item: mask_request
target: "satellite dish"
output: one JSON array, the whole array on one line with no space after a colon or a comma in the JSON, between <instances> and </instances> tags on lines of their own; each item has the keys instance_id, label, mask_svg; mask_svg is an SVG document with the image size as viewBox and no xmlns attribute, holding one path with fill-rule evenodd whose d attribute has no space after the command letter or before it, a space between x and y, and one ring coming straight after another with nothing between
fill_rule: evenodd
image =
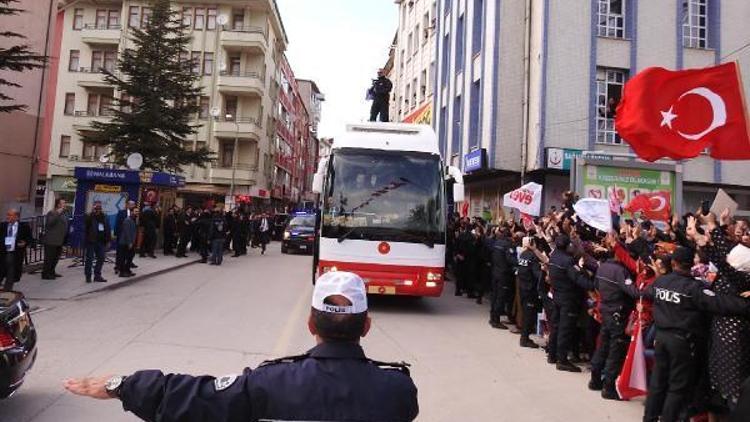
<instances>
[{"instance_id":1,"label":"satellite dish","mask_svg":"<svg viewBox=\"0 0 750 422\"><path fill-rule=\"evenodd\" d=\"M108 154L102 154L99 158L99 162L103 164L105 164L109 162L109 158Z\"/></svg>"},{"instance_id":2,"label":"satellite dish","mask_svg":"<svg viewBox=\"0 0 750 422\"><path fill-rule=\"evenodd\" d=\"M217 17L217 22L221 25L226 25L228 22L228 16L224 14L222 14Z\"/></svg>"},{"instance_id":3,"label":"satellite dish","mask_svg":"<svg viewBox=\"0 0 750 422\"><path fill-rule=\"evenodd\" d=\"M223 61L222 60L219 64L220 71L225 71L227 68L227 66L225 62Z\"/></svg>"},{"instance_id":4,"label":"satellite dish","mask_svg":"<svg viewBox=\"0 0 750 422\"><path fill-rule=\"evenodd\" d=\"M221 111L218 107L214 107L210 110L210 114L214 117L219 117Z\"/></svg>"},{"instance_id":5,"label":"satellite dish","mask_svg":"<svg viewBox=\"0 0 750 422\"><path fill-rule=\"evenodd\" d=\"M127 158L127 166L132 170L136 170L136 171L140 169L143 163L143 156L139 153L131 153Z\"/></svg>"}]
</instances>

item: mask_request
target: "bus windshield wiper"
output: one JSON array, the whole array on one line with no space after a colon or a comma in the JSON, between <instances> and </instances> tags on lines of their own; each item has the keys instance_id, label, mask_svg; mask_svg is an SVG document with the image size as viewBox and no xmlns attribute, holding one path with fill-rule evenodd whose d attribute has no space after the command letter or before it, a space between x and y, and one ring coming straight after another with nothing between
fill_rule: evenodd
<instances>
[{"instance_id":1,"label":"bus windshield wiper","mask_svg":"<svg viewBox=\"0 0 750 422\"><path fill-rule=\"evenodd\" d=\"M354 226L342 234L338 236L338 243L341 243L348 238L351 234L358 229L359 229L359 226Z\"/></svg>"}]
</instances>

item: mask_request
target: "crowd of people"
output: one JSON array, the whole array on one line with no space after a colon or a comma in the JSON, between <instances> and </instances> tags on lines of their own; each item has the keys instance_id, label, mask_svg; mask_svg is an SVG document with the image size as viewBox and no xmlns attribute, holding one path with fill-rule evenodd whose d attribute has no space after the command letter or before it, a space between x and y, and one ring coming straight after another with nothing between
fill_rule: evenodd
<instances>
[{"instance_id":1,"label":"crowd of people","mask_svg":"<svg viewBox=\"0 0 750 422\"><path fill-rule=\"evenodd\" d=\"M730 217L728 210L718 216L705 210L674 217L670 222L654 222L636 215L633 220L614 216L615 226L608 234L586 225L574 212L575 195L566 191L561 210L552 209L541 217L510 218L493 224L482 219L455 216L449 220L448 261L456 280L455 296L465 295L480 304L487 295L490 300L489 324L495 328L520 334L520 347L545 348L547 361L561 371L582 372L581 364L590 363L591 373L588 389L600 391L603 399L622 400L616 384L622 370L634 330L638 329L645 345L649 380L644 421L678 421L693 415L710 414L714 421L747 410L750 388L750 289L750 232L746 221Z\"/></svg>"},{"instance_id":2,"label":"crowd of people","mask_svg":"<svg viewBox=\"0 0 750 422\"><path fill-rule=\"evenodd\" d=\"M0 281L3 281L2 290L11 291L22 276L28 248L43 247L43 263L40 277L44 280L54 280L62 276L56 270L65 245L69 245L73 236L80 237L85 278L86 282L108 282L102 274L108 251L116 250L115 273L124 278L136 276L132 269L139 267L134 262L135 256L156 258L157 245L160 237L164 255L185 258L190 253L197 253L203 263L221 266L225 253L230 252L236 257L248 254L248 247L257 248L264 254L276 228L269 212L254 212L244 206L239 206L227 213L220 207L207 206L202 208L190 206L183 208L174 205L164 213L155 203L144 203L139 208L134 201L128 201L125 208L118 213L113 226L99 201L93 202L91 211L83 217L82 232L77 236L64 199L58 199L45 217L45 225L36 239L28 222L20 220L20 213L13 208L8 211L4 222L0 223L0 229L5 234L3 244L0 248Z\"/></svg>"},{"instance_id":3,"label":"crowd of people","mask_svg":"<svg viewBox=\"0 0 750 422\"><path fill-rule=\"evenodd\" d=\"M110 228L100 203L94 203L92 211L85 217L85 271L86 282L106 282L101 273L107 249L113 241L117 244L115 271L120 277L132 277L137 266L133 261L135 256L156 258L156 248L160 230L163 235L162 247L164 256L173 255L178 258L186 258L190 252L199 254L202 263L221 266L225 252L232 251L234 258L248 254L248 246L260 248L263 255L272 236L273 224L268 212L254 214L239 207L228 213L219 207L196 208L191 206L183 208L176 206L170 208L164 213L156 204L146 203L139 209L134 201L128 201L126 208L118 213L114 227Z\"/></svg>"}]
</instances>

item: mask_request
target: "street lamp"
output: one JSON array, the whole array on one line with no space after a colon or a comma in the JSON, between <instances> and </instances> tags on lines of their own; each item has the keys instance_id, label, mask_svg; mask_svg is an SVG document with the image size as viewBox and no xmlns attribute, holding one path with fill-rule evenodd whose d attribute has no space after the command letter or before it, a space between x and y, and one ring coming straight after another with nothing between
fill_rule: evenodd
<instances>
[{"instance_id":1,"label":"street lamp","mask_svg":"<svg viewBox=\"0 0 750 422\"><path fill-rule=\"evenodd\" d=\"M234 120L236 128L233 150L232 161L232 174L231 179L230 190L229 194L233 204L234 204L235 184L236 171L237 163L238 147L239 127L239 121L235 116ZM231 121L233 119L233 115L228 113L225 117L227 121Z\"/></svg>"}]
</instances>

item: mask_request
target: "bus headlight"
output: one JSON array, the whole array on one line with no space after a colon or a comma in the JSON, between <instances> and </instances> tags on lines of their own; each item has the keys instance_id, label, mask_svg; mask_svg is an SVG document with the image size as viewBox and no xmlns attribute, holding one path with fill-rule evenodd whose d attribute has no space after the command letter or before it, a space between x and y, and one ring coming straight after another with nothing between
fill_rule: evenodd
<instances>
[{"instance_id":1,"label":"bus headlight","mask_svg":"<svg viewBox=\"0 0 750 422\"><path fill-rule=\"evenodd\" d=\"M286 240L290 238L291 236L290 232L289 231L285 231L283 235L283 239Z\"/></svg>"},{"instance_id":2,"label":"bus headlight","mask_svg":"<svg viewBox=\"0 0 750 422\"><path fill-rule=\"evenodd\" d=\"M431 281L433 282L442 280L442 274L440 273L432 272L428 272L426 277L427 281Z\"/></svg>"}]
</instances>

